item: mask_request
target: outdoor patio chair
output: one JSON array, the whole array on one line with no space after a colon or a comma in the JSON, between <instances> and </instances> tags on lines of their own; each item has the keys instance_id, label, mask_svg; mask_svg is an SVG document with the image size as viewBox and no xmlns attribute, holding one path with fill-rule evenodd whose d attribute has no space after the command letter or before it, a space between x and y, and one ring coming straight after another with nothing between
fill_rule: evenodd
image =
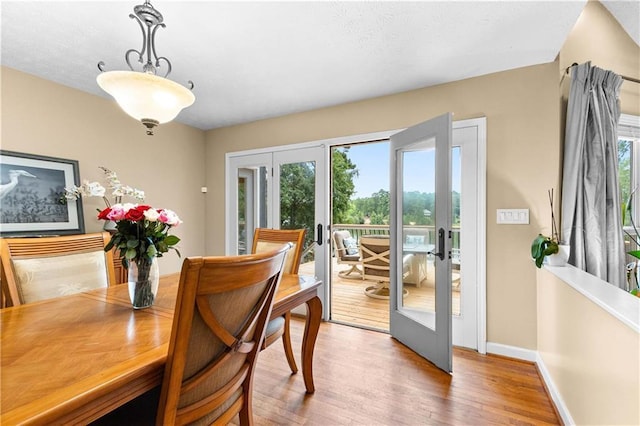
<instances>
[{"instance_id":1,"label":"outdoor patio chair","mask_svg":"<svg viewBox=\"0 0 640 426\"><path fill-rule=\"evenodd\" d=\"M336 260L338 264L345 264L351 267L347 270L339 271L338 275L343 278L363 279L362 271L359 267L361 263L360 251L356 241L347 230L333 231L333 238ZM357 275L350 276L353 272Z\"/></svg>"},{"instance_id":2,"label":"outdoor patio chair","mask_svg":"<svg viewBox=\"0 0 640 426\"><path fill-rule=\"evenodd\" d=\"M390 278L390 239L388 235L363 235L360 239L360 244L361 262L363 270L363 280L377 280L378 284L366 287L364 293L371 298L388 299L390 292L389 286ZM410 273L412 254L403 255L403 279ZM403 296L408 295L408 290L403 288Z\"/></svg>"}]
</instances>

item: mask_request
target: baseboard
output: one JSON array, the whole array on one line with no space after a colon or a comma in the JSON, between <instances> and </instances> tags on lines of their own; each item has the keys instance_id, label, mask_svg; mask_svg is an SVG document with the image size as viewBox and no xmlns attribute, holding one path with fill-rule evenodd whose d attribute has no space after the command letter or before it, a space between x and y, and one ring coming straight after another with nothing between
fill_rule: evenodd
<instances>
[{"instance_id":1,"label":"baseboard","mask_svg":"<svg viewBox=\"0 0 640 426\"><path fill-rule=\"evenodd\" d=\"M564 425L575 425L567 407L562 398L542 358L538 352L533 350L496 343L486 342L487 353L503 356L535 363L549 395L554 404L558 414Z\"/></svg>"},{"instance_id":2,"label":"baseboard","mask_svg":"<svg viewBox=\"0 0 640 426\"><path fill-rule=\"evenodd\" d=\"M486 347L487 354L488 353L532 362L536 362L537 358L537 352L533 350L526 349L497 343L487 342Z\"/></svg>"},{"instance_id":3,"label":"baseboard","mask_svg":"<svg viewBox=\"0 0 640 426\"><path fill-rule=\"evenodd\" d=\"M576 425L572 418L567 407L562 398L542 358L539 353L536 353L536 363L537 367L549 394L564 425Z\"/></svg>"}]
</instances>

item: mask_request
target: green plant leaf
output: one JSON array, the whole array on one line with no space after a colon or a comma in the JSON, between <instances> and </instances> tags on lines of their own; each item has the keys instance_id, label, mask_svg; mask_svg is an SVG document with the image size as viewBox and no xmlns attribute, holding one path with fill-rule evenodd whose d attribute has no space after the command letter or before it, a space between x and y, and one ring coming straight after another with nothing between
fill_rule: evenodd
<instances>
[{"instance_id":1,"label":"green plant leaf","mask_svg":"<svg viewBox=\"0 0 640 426\"><path fill-rule=\"evenodd\" d=\"M134 248L138 246L139 244L139 240L135 239L129 239L127 242L127 248Z\"/></svg>"},{"instance_id":2,"label":"green plant leaf","mask_svg":"<svg viewBox=\"0 0 640 426\"><path fill-rule=\"evenodd\" d=\"M104 248L104 251L107 252L111 250L114 246L114 244L115 238L112 237L109 242Z\"/></svg>"},{"instance_id":3,"label":"green plant leaf","mask_svg":"<svg viewBox=\"0 0 640 426\"><path fill-rule=\"evenodd\" d=\"M180 238L174 235L169 235L164 239L164 243L168 246L171 246L177 244L180 240Z\"/></svg>"},{"instance_id":4,"label":"green plant leaf","mask_svg":"<svg viewBox=\"0 0 640 426\"><path fill-rule=\"evenodd\" d=\"M130 260L135 258L137 253L136 254L136 250L132 248L130 248L126 250L125 257L126 259Z\"/></svg>"},{"instance_id":5,"label":"green plant leaf","mask_svg":"<svg viewBox=\"0 0 640 426\"><path fill-rule=\"evenodd\" d=\"M636 258L640 259L640 250L636 250L632 251L626 252L630 255Z\"/></svg>"},{"instance_id":6,"label":"green plant leaf","mask_svg":"<svg viewBox=\"0 0 640 426\"><path fill-rule=\"evenodd\" d=\"M552 254L558 253L559 250L558 243L550 238L539 234L533 241L531 247L531 255L535 262L536 267L541 268L543 262L545 257Z\"/></svg>"},{"instance_id":7,"label":"green plant leaf","mask_svg":"<svg viewBox=\"0 0 640 426\"><path fill-rule=\"evenodd\" d=\"M547 241L546 237L545 237L540 234L533 240L531 247L531 254L532 258L538 258L542 253L544 249L543 247Z\"/></svg>"}]
</instances>

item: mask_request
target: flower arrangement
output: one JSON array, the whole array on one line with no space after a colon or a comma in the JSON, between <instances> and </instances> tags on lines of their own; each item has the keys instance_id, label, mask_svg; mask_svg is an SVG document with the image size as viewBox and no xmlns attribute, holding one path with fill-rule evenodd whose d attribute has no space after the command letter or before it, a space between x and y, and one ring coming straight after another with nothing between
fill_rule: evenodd
<instances>
[{"instance_id":1,"label":"flower arrangement","mask_svg":"<svg viewBox=\"0 0 640 426\"><path fill-rule=\"evenodd\" d=\"M105 177L108 183L109 188L114 199L114 204L122 203L123 196L129 196L143 202L145 195L144 191L122 184L118 178L116 173L104 167L98 167L105 173ZM76 200L82 197L102 197L107 207L111 207L111 203L106 195L106 188L98 182L91 182L84 180L81 186L73 186L69 188L65 188L65 198L68 200Z\"/></svg>"},{"instance_id":2,"label":"flower arrangement","mask_svg":"<svg viewBox=\"0 0 640 426\"><path fill-rule=\"evenodd\" d=\"M129 285L131 300L135 308L144 308L152 305L157 291L157 264L154 260L173 248L180 257L180 253L175 246L181 239L174 235L169 235L169 230L182 222L176 213L167 209L156 209L150 206L126 203L122 204L118 203L108 207L98 213L98 219L116 222L116 229L104 250L109 251L115 247L118 251L124 267L129 269Z\"/></svg>"},{"instance_id":3,"label":"flower arrangement","mask_svg":"<svg viewBox=\"0 0 640 426\"><path fill-rule=\"evenodd\" d=\"M176 250L180 257L179 251L174 247L180 240L177 236L168 234L170 228L177 226L182 222L176 213L167 209L156 209L150 206L126 203L112 205L99 212L98 219L103 220L110 220L116 222L116 230L104 251L110 250L114 247L118 250L124 266L128 267L129 262L152 261L154 257L160 257L170 249Z\"/></svg>"}]
</instances>

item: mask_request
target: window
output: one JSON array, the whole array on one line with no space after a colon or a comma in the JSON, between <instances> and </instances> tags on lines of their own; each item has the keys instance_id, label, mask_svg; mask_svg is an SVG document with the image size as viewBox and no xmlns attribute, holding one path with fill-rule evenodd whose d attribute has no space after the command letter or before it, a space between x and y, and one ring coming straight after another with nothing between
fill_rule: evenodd
<instances>
[{"instance_id":1,"label":"window","mask_svg":"<svg viewBox=\"0 0 640 426\"><path fill-rule=\"evenodd\" d=\"M621 115L618 130L618 163L619 183L621 195L621 202L625 207L632 193L633 194L631 214L626 210L623 226L624 232L625 251L638 250L638 237L633 225L637 229L640 224L640 116ZM638 288L638 259L628 254L625 261L627 273L627 290L631 291Z\"/></svg>"},{"instance_id":2,"label":"window","mask_svg":"<svg viewBox=\"0 0 640 426\"><path fill-rule=\"evenodd\" d=\"M634 204L632 208L634 222L638 225L640 222L640 191L639 187L640 183L640 116L633 116L623 114L620 119L618 131L618 152L619 182L621 194L621 201L626 203L634 189L635 191L633 198ZM631 217L626 217L623 225L626 227L631 225Z\"/></svg>"}]
</instances>

